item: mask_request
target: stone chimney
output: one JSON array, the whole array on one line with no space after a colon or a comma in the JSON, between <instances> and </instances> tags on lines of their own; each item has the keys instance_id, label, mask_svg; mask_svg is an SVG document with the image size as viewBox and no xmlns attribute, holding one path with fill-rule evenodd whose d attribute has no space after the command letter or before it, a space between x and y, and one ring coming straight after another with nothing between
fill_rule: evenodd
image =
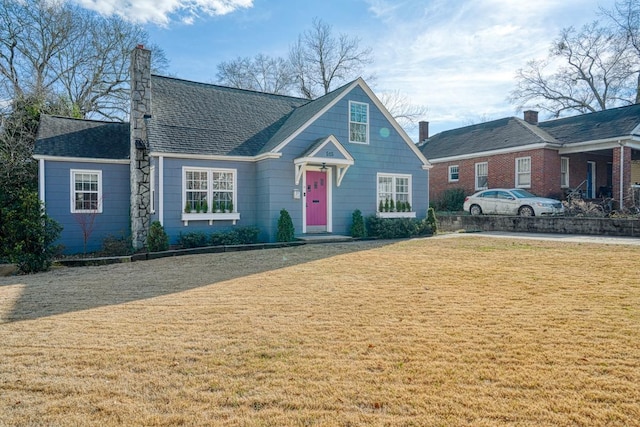
<instances>
[{"instance_id":1,"label":"stone chimney","mask_svg":"<svg viewBox=\"0 0 640 427\"><path fill-rule=\"evenodd\" d=\"M528 110L524 112L524 119L527 123L538 126L538 111Z\"/></svg>"},{"instance_id":2,"label":"stone chimney","mask_svg":"<svg viewBox=\"0 0 640 427\"><path fill-rule=\"evenodd\" d=\"M429 138L429 122L425 121L420 121L419 124L419 139L418 143L420 144L424 142L425 140Z\"/></svg>"},{"instance_id":3,"label":"stone chimney","mask_svg":"<svg viewBox=\"0 0 640 427\"><path fill-rule=\"evenodd\" d=\"M145 247L150 223L150 163L146 122L151 116L151 85L150 81L151 69L151 51L144 49L144 45L139 45L131 52L130 77L130 97L131 101L130 114L130 175L131 191L130 208L132 243L135 250Z\"/></svg>"}]
</instances>

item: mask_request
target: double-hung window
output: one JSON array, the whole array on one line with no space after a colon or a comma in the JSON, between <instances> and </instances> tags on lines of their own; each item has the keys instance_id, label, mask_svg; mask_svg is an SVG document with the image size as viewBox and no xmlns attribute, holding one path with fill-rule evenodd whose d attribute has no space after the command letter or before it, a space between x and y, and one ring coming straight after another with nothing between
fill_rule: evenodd
<instances>
[{"instance_id":1,"label":"double-hung window","mask_svg":"<svg viewBox=\"0 0 640 427\"><path fill-rule=\"evenodd\" d=\"M561 187L569 187L569 158L567 157L561 157Z\"/></svg>"},{"instance_id":2,"label":"double-hung window","mask_svg":"<svg viewBox=\"0 0 640 427\"><path fill-rule=\"evenodd\" d=\"M475 190L482 190L488 188L488 162L484 162L480 163L475 163Z\"/></svg>"},{"instance_id":3,"label":"double-hung window","mask_svg":"<svg viewBox=\"0 0 640 427\"><path fill-rule=\"evenodd\" d=\"M378 211L382 213L387 213L391 216L414 216L412 205L411 182L411 175L397 174L391 174L379 173L377 176L377 187L378 195L377 199L378 207Z\"/></svg>"},{"instance_id":4,"label":"double-hung window","mask_svg":"<svg viewBox=\"0 0 640 427\"><path fill-rule=\"evenodd\" d=\"M515 170L516 179L515 186L521 188L531 188L531 157L523 157L515 159L516 164L515 166L516 172Z\"/></svg>"},{"instance_id":5,"label":"double-hung window","mask_svg":"<svg viewBox=\"0 0 640 427\"><path fill-rule=\"evenodd\" d=\"M237 212L237 171L232 169L188 167L183 167L183 221L200 219L217 220L236 220L240 218Z\"/></svg>"},{"instance_id":6,"label":"double-hung window","mask_svg":"<svg viewBox=\"0 0 640 427\"><path fill-rule=\"evenodd\" d=\"M448 181L451 182L457 182L459 179L459 166L457 165L452 165L448 167Z\"/></svg>"},{"instance_id":7,"label":"double-hung window","mask_svg":"<svg viewBox=\"0 0 640 427\"><path fill-rule=\"evenodd\" d=\"M349 142L368 144L369 142L369 104L351 101L349 103Z\"/></svg>"},{"instance_id":8,"label":"double-hung window","mask_svg":"<svg viewBox=\"0 0 640 427\"><path fill-rule=\"evenodd\" d=\"M71 186L71 213L102 213L102 171L98 170L72 170L70 178Z\"/></svg>"}]
</instances>

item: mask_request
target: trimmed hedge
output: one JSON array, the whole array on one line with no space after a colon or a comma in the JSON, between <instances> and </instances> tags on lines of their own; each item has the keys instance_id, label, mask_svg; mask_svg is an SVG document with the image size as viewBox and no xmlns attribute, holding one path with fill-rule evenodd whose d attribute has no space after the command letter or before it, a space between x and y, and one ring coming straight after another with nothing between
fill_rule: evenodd
<instances>
[{"instance_id":1,"label":"trimmed hedge","mask_svg":"<svg viewBox=\"0 0 640 427\"><path fill-rule=\"evenodd\" d=\"M403 238L432 235L433 231L429 223L425 220L410 218L379 218L374 215L367 217L366 224L367 232L368 236L388 239L397 238Z\"/></svg>"},{"instance_id":2,"label":"trimmed hedge","mask_svg":"<svg viewBox=\"0 0 640 427\"><path fill-rule=\"evenodd\" d=\"M236 228L228 231L215 232L209 235L203 232L198 232L180 233L178 240L179 245L186 249L209 246L225 246L251 244L258 243L259 229L254 226Z\"/></svg>"}]
</instances>

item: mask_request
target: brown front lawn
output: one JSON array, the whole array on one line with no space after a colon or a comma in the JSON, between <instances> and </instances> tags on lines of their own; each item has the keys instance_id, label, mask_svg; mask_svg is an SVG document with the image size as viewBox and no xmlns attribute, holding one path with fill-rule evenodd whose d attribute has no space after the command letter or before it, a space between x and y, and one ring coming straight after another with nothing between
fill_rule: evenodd
<instances>
[{"instance_id":1,"label":"brown front lawn","mask_svg":"<svg viewBox=\"0 0 640 427\"><path fill-rule=\"evenodd\" d=\"M508 425L640 425L640 247L474 237L429 238L398 242L359 242L183 257L97 267L65 268L31 276L0 278L0 425L228 425L232 426L339 425L462 425L485 426Z\"/></svg>"}]
</instances>

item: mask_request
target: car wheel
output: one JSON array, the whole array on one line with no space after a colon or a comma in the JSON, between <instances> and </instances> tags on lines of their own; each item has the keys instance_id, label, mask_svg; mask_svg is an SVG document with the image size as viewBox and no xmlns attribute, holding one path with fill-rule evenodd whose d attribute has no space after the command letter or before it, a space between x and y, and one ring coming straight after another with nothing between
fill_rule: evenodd
<instances>
[{"instance_id":1,"label":"car wheel","mask_svg":"<svg viewBox=\"0 0 640 427\"><path fill-rule=\"evenodd\" d=\"M482 214L482 210L480 206L475 204L471 206L469 210L470 214L476 216L476 215L480 215Z\"/></svg>"},{"instance_id":2,"label":"car wheel","mask_svg":"<svg viewBox=\"0 0 640 427\"><path fill-rule=\"evenodd\" d=\"M519 208L518 214L521 216L535 216L535 213L532 207L526 205Z\"/></svg>"}]
</instances>

